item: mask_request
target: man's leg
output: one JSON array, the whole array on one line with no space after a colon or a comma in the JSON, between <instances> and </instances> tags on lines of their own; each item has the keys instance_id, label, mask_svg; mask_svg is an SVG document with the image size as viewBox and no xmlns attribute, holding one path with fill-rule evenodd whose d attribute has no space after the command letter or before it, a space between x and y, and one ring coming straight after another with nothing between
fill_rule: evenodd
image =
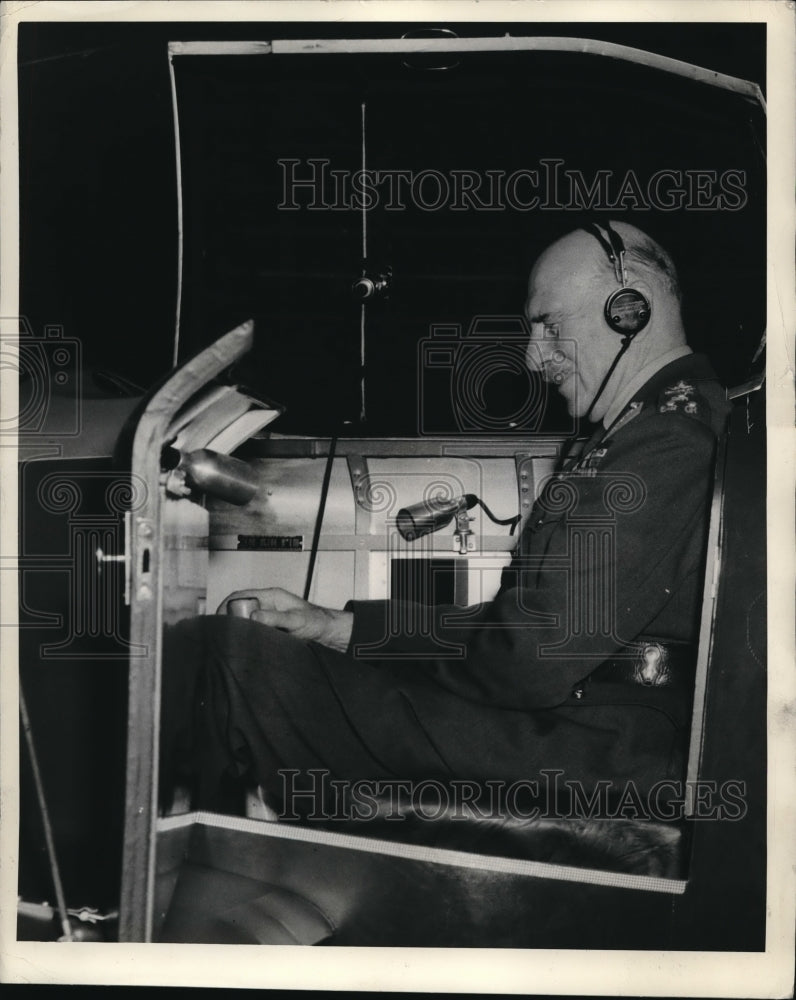
<instances>
[{"instance_id":1,"label":"man's leg","mask_svg":"<svg viewBox=\"0 0 796 1000\"><path fill-rule=\"evenodd\" d=\"M226 789L244 777L265 789L272 801L281 799L284 787L280 769L298 770L301 774L290 779L290 788L317 787L317 779L306 776L311 769L325 769L331 778L350 780L411 777L403 767L422 773L439 773L440 764L408 704L396 688L390 668L379 668L245 619L223 616L209 616L184 621L166 629L164 641L161 720L161 801L165 802L176 782L193 786L193 807L229 812L231 805Z\"/></svg>"}]
</instances>

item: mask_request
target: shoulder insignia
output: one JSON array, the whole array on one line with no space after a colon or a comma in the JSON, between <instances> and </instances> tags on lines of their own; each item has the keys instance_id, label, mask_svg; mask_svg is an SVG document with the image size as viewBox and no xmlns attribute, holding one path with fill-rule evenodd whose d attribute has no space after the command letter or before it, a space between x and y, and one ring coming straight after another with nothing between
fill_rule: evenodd
<instances>
[{"instance_id":1,"label":"shoulder insignia","mask_svg":"<svg viewBox=\"0 0 796 1000\"><path fill-rule=\"evenodd\" d=\"M658 397L658 409L659 413L678 412L690 416L706 418L705 401L693 384L680 379L680 381L665 388Z\"/></svg>"}]
</instances>

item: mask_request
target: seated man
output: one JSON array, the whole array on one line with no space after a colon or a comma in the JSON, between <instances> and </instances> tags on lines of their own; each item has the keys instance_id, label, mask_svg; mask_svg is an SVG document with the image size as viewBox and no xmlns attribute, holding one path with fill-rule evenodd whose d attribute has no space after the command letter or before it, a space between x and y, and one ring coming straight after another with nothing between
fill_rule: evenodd
<instances>
[{"instance_id":1,"label":"seated man","mask_svg":"<svg viewBox=\"0 0 796 1000\"><path fill-rule=\"evenodd\" d=\"M477 606L423 608L395 601L351 601L343 611L316 607L281 589L239 591L227 599L255 595L261 606L248 620L220 614L189 620L167 630L164 653L161 758L164 787L191 781L194 807L225 811L229 776L260 785L278 812L286 793L317 787L321 770L330 782L462 781L533 782L555 769L586 791L609 782L619 788L631 781L642 796L659 782L683 779L715 445L728 412L724 392L706 361L686 345L676 273L667 252L635 227L619 223L576 230L547 248L532 269L526 309L532 332L527 363L557 385L572 414L598 421L581 454L567 454L537 500L494 600Z\"/></svg>"}]
</instances>

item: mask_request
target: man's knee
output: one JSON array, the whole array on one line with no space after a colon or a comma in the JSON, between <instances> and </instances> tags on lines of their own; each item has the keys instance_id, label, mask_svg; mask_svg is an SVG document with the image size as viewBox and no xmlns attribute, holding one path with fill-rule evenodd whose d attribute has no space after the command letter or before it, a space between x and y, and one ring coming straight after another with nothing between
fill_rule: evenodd
<instances>
[{"instance_id":1,"label":"man's knee","mask_svg":"<svg viewBox=\"0 0 796 1000\"><path fill-rule=\"evenodd\" d=\"M278 630L247 619L226 615L207 615L184 619L173 625L166 626L164 630L164 650L191 658L212 651L218 653L234 653L238 651L249 654L253 651L281 648L288 650L304 643Z\"/></svg>"},{"instance_id":2,"label":"man's knee","mask_svg":"<svg viewBox=\"0 0 796 1000\"><path fill-rule=\"evenodd\" d=\"M308 648L306 643L285 632L249 619L226 615L213 615L202 618L203 641L208 649L216 654L259 660L264 658L269 662L279 662L283 657L287 659L308 654Z\"/></svg>"},{"instance_id":3,"label":"man's knee","mask_svg":"<svg viewBox=\"0 0 796 1000\"><path fill-rule=\"evenodd\" d=\"M223 694L223 700L236 699L241 693L245 701L271 704L275 690L283 697L306 697L307 690L315 686L324 676L323 653L285 632L247 619L222 614L184 620L168 629L164 643L163 690L164 700L182 696L199 688L215 701Z\"/></svg>"}]
</instances>

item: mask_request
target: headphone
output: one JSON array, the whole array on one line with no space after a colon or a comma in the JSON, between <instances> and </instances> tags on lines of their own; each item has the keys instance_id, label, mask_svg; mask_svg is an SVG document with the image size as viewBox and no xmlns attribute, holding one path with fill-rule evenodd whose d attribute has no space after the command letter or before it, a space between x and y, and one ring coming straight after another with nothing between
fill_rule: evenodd
<instances>
[{"instance_id":1,"label":"headphone","mask_svg":"<svg viewBox=\"0 0 796 1000\"><path fill-rule=\"evenodd\" d=\"M617 282L620 286L607 299L604 306L604 317L607 324L614 332L622 336L621 345L612 363L603 379L584 416L584 421L589 419L596 403L601 396L618 364L635 337L649 322L651 315L651 304L640 291L629 287L624 260L626 249L620 235L607 223L603 226L604 234L597 223L587 223L582 228L598 240L606 252L613 266Z\"/></svg>"},{"instance_id":2,"label":"headphone","mask_svg":"<svg viewBox=\"0 0 796 1000\"><path fill-rule=\"evenodd\" d=\"M646 297L636 289L628 287L628 279L624 261L626 250L621 236L607 223L603 226L604 234L597 223L588 223L582 227L597 239L605 251L614 268L616 279L619 286L607 299L604 306L604 317L607 324L613 331L630 340L634 337L648 324L651 314L651 306Z\"/></svg>"}]
</instances>

